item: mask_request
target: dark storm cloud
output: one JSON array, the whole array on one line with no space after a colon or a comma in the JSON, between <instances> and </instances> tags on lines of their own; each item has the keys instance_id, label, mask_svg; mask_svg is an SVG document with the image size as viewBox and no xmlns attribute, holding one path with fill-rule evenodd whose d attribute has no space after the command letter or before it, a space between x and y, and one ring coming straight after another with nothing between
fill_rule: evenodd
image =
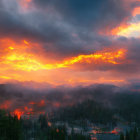
<instances>
[{"instance_id":1,"label":"dark storm cloud","mask_svg":"<svg viewBox=\"0 0 140 140\"><path fill-rule=\"evenodd\" d=\"M130 17L132 8L135 6L134 3L130 3L129 0L126 4L124 1L124 0L91 0L69 0L60 0L62 1L54 0L51 1L47 0L34 0L34 2L42 7L50 7L54 8L57 12L59 12L63 19L68 22L75 25L85 27L86 29L90 27L91 29L91 27L95 30L101 28L103 28L109 24L110 24L111 27L114 27L118 25L125 19Z\"/></svg>"},{"instance_id":2,"label":"dark storm cloud","mask_svg":"<svg viewBox=\"0 0 140 140\"><path fill-rule=\"evenodd\" d=\"M47 53L48 52L49 52L61 54L67 53L66 54L74 52L81 52L82 50L82 43L84 44L82 40L78 39L75 39L72 35L75 29L72 27L62 22L63 21L59 22L55 19L44 19L47 18L44 14L39 12L35 13L32 13L27 16L18 14L18 11L13 13L5 10L4 9L0 9L0 19L1 17L0 24L0 31L1 29L0 36L2 38L9 37L15 39L19 39L23 40L25 38L28 40L42 44ZM52 44L50 48L48 45L48 43Z\"/></svg>"},{"instance_id":3,"label":"dark storm cloud","mask_svg":"<svg viewBox=\"0 0 140 140\"><path fill-rule=\"evenodd\" d=\"M7 11L1 10L0 11L0 15L1 19L0 21L1 37L5 37L5 36L9 37L18 38L18 37L22 39L23 38L27 38L40 41L46 40L47 41L51 41L58 40L59 35L65 38L65 36L62 36L61 33L58 33L56 27L50 24L46 25L44 24L46 23L40 23L40 28L36 28L31 21L31 24L28 22L28 18L24 17L25 16L15 15L15 16ZM39 19L41 20L44 19L40 17ZM23 19L20 18L22 17ZM27 21L25 21L26 19ZM46 35L45 33L46 31Z\"/></svg>"},{"instance_id":4,"label":"dark storm cloud","mask_svg":"<svg viewBox=\"0 0 140 140\"><path fill-rule=\"evenodd\" d=\"M30 38L33 34L31 29L30 31L30 29L26 24L21 21L23 20L20 20L16 19L13 15L6 11L0 10L0 19L1 17L0 24L0 29L1 31L0 36L3 37L14 37L12 38L20 36L21 37L26 36L26 37L30 36Z\"/></svg>"},{"instance_id":5,"label":"dark storm cloud","mask_svg":"<svg viewBox=\"0 0 140 140\"><path fill-rule=\"evenodd\" d=\"M29 10L26 14L22 14L20 7L18 9L16 4L14 9L14 3L7 11L5 6L0 10L0 18L1 16L0 24L1 36L20 38L24 38L41 43L46 51L47 52L54 53L61 57L66 56L74 55L75 54L92 52L102 45L105 45L110 41L105 37L97 35L97 31L107 28L110 29L117 26L125 20L131 18L131 12L135 5L129 2L125 3L120 0L109 0L105 1L103 0L99 1L97 0L93 1L77 0L78 1L73 0L69 1L70 0L64 0L60 1L54 0L51 1L47 0L34 0L30 6L34 6L34 10ZM47 44L51 42L51 47ZM14 12L10 10L15 9ZM32 4L35 3L36 7ZM8 3L9 7L11 5Z\"/></svg>"}]
</instances>

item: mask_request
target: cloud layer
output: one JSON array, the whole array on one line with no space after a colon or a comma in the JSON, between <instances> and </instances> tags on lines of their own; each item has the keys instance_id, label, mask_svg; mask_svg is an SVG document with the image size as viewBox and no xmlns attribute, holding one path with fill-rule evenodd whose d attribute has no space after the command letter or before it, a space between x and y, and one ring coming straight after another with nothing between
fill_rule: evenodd
<instances>
[{"instance_id":1,"label":"cloud layer","mask_svg":"<svg viewBox=\"0 0 140 140\"><path fill-rule=\"evenodd\" d=\"M0 78L1 83L14 80L23 81L45 82L56 85L69 84L74 84L76 83L81 84L107 82L115 84L122 83L122 82L127 83L132 79L139 79L139 72L140 68L139 63L140 58L139 57L139 33L136 32L136 22L139 22L139 14L138 9L140 5L140 2L136 0L103 0L99 1L83 0L60 0L62 1L54 0L2 0L0 3L0 46L1 50L0 65L2 68L0 71ZM118 52L119 50L123 50L123 57L115 56L114 52ZM91 57L91 55L96 56L96 60ZM125 31L125 36L121 33ZM115 63L109 63L107 62L117 62Z\"/></svg>"}]
</instances>

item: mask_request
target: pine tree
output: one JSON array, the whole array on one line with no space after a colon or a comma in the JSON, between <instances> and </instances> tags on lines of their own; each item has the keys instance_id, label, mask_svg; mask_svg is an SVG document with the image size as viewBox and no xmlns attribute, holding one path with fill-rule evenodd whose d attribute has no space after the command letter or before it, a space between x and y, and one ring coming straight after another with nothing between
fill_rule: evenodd
<instances>
[{"instance_id":1,"label":"pine tree","mask_svg":"<svg viewBox=\"0 0 140 140\"><path fill-rule=\"evenodd\" d=\"M136 140L138 133L137 132L137 128L135 126L133 134L134 140Z\"/></svg>"},{"instance_id":2,"label":"pine tree","mask_svg":"<svg viewBox=\"0 0 140 140\"><path fill-rule=\"evenodd\" d=\"M120 135L120 140L124 140L124 134L122 132Z\"/></svg>"},{"instance_id":3,"label":"pine tree","mask_svg":"<svg viewBox=\"0 0 140 140\"><path fill-rule=\"evenodd\" d=\"M126 131L126 135L125 140L130 140L128 131Z\"/></svg>"},{"instance_id":4,"label":"pine tree","mask_svg":"<svg viewBox=\"0 0 140 140\"><path fill-rule=\"evenodd\" d=\"M129 134L129 140L134 140L134 137L132 129Z\"/></svg>"}]
</instances>

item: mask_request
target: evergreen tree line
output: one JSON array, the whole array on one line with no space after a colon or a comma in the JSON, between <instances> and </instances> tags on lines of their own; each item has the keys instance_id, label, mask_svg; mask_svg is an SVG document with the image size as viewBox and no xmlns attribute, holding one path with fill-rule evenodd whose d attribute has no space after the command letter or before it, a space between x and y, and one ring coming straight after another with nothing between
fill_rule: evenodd
<instances>
[{"instance_id":1,"label":"evergreen tree line","mask_svg":"<svg viewBox=\"0 0 140 140\"><path fill-rule=\"evenodd\" d=\"M72 132L69 134L68 135L67 130L65 126L57 127L48 125L48 121L45 115L40 115L38 119L37 120L27 119L22 119L18 120L17 116L12 116L4 111L0 110L0 140L29 140L33 139L38 140L91 140L89 136L86 136L81 133L81 134L76 134L72 128Z\"/></svg>"},{"instance_id":2,"label":"evergreen tree line","mask_svg":"<svg viewBox=\"0 0 140 140\"><path fill-rule=\"evenodd\" d=\"M140 140L140 132L139 131L136 127L132 130L128 131L127 130L125 134L123 133L120 134L120 140Z\"/></svg>"},{"instance_id":3,"label":"evergreen tree line","mask_svg":"<svg viewBox=\"0 0 140 140\"><path fill-rule=\"evenodd\" d=\"M17 116L12 117L10 114L8 116L5 111L0 110L0 140L18 140L22 139L22 127L21 122L22 121L18 120Z\"/></svg>"}]
</instances>

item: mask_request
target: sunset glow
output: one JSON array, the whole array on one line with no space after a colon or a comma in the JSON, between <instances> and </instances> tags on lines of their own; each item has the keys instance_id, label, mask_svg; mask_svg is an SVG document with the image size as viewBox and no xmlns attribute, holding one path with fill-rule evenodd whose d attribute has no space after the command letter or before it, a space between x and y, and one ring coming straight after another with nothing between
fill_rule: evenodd
<instances>
[{"instance_id":1,"label":"sunset glow","mask_svg":"<svg viewBox=\"0 0 140 140\"><path fill-rule=\"evenodd\" d=\"M107 85L119 87L128 86L126 87L131 87L131 85L136 84L136 88L130 88L139 93L138 87L140 80L140 54L140 0L86 0L88 1L80 0L49 0L1 0L0 3L0 82L1 87L0 108L10 111L13 116L16 115L20 119L24 114L29 115L45 113L46 110L49 111L53 108L58 109L66 105L71 106L75 103L66 101L72 98L67 95L59 102L60 93L63 91L69 90L72 95L76 92L72 88L76 89L80 87L88 87L98 85ZM52 97L48 98L46 97L48 93L52 93ZM80 98L82 91L78 90L79 94ZM25 91L20 96L21 91ZM36 97L38 92L40 96ZM112 133L116 133L115 129ZM25 94L27 97L23 98ZM16 95L18 97L14 99Z\"/></svg>"},{"instance_id":2,"label":"sunset glow","mask_svg":"<svg viewBox=\"0 0 140 140\"><path fill-rule=\"evenodd\" d=\"M125 27L118 27L118 28L113 30L112 33L119 36L132 37L138 37L139 39L140 35L140 23L133 23Z\"/></svg>"},{"instance_id":3,"label":"sunset glow","mask_svg":"<svg viewBox=\"0 0 140 140\"><path fill-rule=\"evenodd\" d=\"M48 70L62 68L70 67L75 64L82 63L86 63L90 64L91 63L95 64L106 63L117 64L122 63L118 60L124 59L125 53L126 51L123 49L121 49L113 51L104 51L96 52L92 54L88 54L86 55L82 54L75 57L70 58L58 63L58 62L51 64L44 64L39 60L37 59L36 54L29 53L28 54L27 49L31 47L28 42L24 40L24 43L26 44L21 44L21 46L15 44L10 46L11 47L6 48L7 46L7 44L3 44L6 46L2 46L6 49L3 52L5 56L2 56L1 59L2 59L1 64L5 64L8 67L12 69L18 70L29 71L36 71L42 69ZM26 46L27 45L29 46Z\"/></svg>"},{"instance_id":4,"label":"sunset glow","mask_svg":"<svg viewBox=\"0 0 140 140\"><path fill-rule=\"evenodd\" d=\"M126 60L126 56L127 50L122 48L116 49L118 48L112 49L103 49L99 51L95 51L94 53L90 54L81 54L76 56L65 58L62 60L57 60L53 59L52 58L53 62L49 61L50 58L44 57L45 56L38 57L37 53L32 50L36 48L36 51L43 52L43 48L39 45L35 45L34 43L30 43L26 40L22 40L18 42L15 41L10 39L2 39L1 42L3 50L1 50L1 57L0 55L1 63L0 61L1 70L0 70L2 74L0 77L0 79L2 79L6 81L10 80L27 81L38 81L38 82L42 81L52 83L54 84L55 79L53 78L47 78L34 77L34 74L31 73L34 72L37 76L43 70L46 74L53 73L53 71L59 71L59 69L68 70L76 69L80 66L84 65L85 64L90 66L91 65L96 68L97 67L103 65L118 65L123 64ZM83 83L83 80L91 84L92 80L88 80L87 78L81 79L82 78L78 79L74 82L70 79L64 80L72 84L73 84L77 82ZM25 73L30 75L26 77L21 75ZM118 82L115 78L114 81ZM10 73L6 71L11 71ZM107 80L102 81L103 82Z\"/></svg>"},{"instance_id":5,"label":"sunset glow","mask_svg":"<svg viewBox=\"0 0 140 140\"><path fill-rule=\"evenodd\" d=\"M140 7L136 7L138 8L135 8L133 12L133 16L139 15L140 13Z\"/></svg>"}]
</instances>

